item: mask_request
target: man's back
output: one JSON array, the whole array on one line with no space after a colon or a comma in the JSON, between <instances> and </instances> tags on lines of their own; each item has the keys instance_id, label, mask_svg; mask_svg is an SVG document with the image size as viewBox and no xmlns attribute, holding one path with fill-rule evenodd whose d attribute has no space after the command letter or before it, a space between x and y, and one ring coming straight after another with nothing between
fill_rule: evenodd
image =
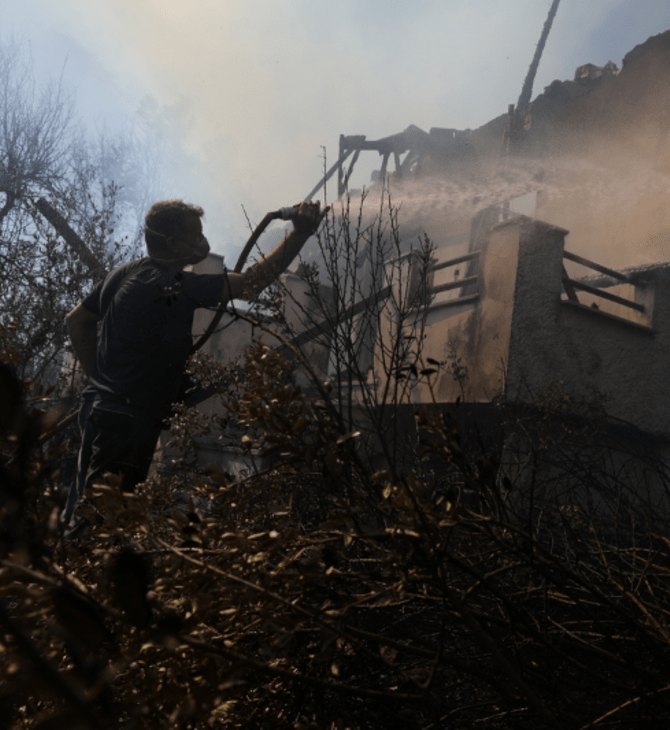
<instances>
[{"instance_id":1,"label":"man's back","mask_svg":"<svg viewBox=\"0 0 670 730\"><path fill-rule=\"evenodd\" d=\"M138 411L160 420L168 414L172 403L176 400L185 364L192 349L191 330L195 308L214 307L219 302L225 275L196 275L190 272L172 271L147 257L124 265L111 272L83 301L84 307L102 320L97 356L91 375L91 385L100 401L112 410Z\"/></svg>"}]
</instances>

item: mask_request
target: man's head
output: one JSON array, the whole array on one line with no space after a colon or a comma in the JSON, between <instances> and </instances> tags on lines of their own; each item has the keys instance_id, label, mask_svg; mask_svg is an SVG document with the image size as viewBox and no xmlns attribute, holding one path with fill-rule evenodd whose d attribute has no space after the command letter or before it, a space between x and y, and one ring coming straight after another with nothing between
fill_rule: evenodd
<instances>
[{"instance_id":1,"label":"man's head","mask_svg":"<svg viewBox=\"0 0 670 730\"><path fill-rule=\"evenodd\" d=\"M171 268L182 268L187 265L197 263L205 259L209 251L209 245L202 232L201 218L204 214L203 208L178 200L168 200L155 203L145 216L145 239L149 256Z\"/></svg>"}]
</instances>

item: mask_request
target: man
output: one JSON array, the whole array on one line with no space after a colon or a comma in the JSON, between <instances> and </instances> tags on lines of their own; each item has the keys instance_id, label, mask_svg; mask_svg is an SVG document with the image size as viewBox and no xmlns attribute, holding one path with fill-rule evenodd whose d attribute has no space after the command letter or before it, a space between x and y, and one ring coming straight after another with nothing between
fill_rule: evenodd
<instances>
[{"instance_id":1,"label":"man","mask_svg":"<svg viewBox=\"0 0 670 730\"><path fill-rule=\"evenodd\" d=\"M184 271L185 266L203 261L209 253L209 245L202 231L202 208L178 200L156 202L145 216L145 240L149 257L129 262L112 271L67 315L66 320L74 351L89 379L79 417L82 438L76 479L70 490L61 520L71 525L76 505L89 485L106 472L122 475L122 490L130 491L146 477L163 423L178 397L187 359L192 351L191 330L195 308L212 308L236 298L251 299L287 269L310 236L315 233L324 215L318 203L307 202L297 206L292 231L276 248L245 272L202 275Z\"/></svg>"}]
</instances>

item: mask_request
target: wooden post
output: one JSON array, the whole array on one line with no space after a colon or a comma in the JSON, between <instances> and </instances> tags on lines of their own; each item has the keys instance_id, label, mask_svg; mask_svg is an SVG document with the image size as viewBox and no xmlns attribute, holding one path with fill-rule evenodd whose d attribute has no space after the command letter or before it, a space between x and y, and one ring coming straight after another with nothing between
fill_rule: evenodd
<instances>
[{"instance_id":1,"label":"wooden post","mask_svg":"<svg viewBox=\"0 0 670 730\"><path fill-rule=\"evenodd\" d=\"M35 203L36 208L44 217L56 230L87 267L92 275L99 276L104 273L103 265L91 252L83 241L69 225L60 213L50 204L44 198L40 198Z\"/></svg>"}]
</instances>

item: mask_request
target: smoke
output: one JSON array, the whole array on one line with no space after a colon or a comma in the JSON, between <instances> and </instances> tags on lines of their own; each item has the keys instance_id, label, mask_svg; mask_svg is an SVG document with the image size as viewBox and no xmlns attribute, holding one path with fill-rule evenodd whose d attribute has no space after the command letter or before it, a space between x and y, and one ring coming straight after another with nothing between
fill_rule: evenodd
<instances>
[{"instance_id":1,"label":"smoke","mask_svg":"<svg viewBox=\"0 0 670 730\"><path fill-rule=\"evenodd\" d=\"M44 67L57 68L68 54L67 78L76 78L78 101L107 120L123 111L132 116L143 96L150 94L160 109L180 109L186 122L175 127L176 142L186 151L178 160L172 160L176 182L166 194L204 203L208 225L228 239L212 245L230 254L247 237L243 205L255 221L267 211L302 199L323 174L324 153L331 164L337 157L338 134L364 134L375 140L415 124L426 130L434 126L474 129L505 111L508 103L516 100L549 6L536 0L493 3L489 0L469 0L386 3L381 0L343 0L336 4L292 0L281 4L268 0L231 0L227 2L160 0L62 0L57 4L41 0L7 0L3 21L29 35L36 32L35 52L48 51ZM559 9L536 80L535 94L554 79L570 78L576 66L589 61L602 62L587 53L587 40L598 41L597 53L605 53L598 31L603 23L630 49L668 21L666 0L649 0L631 37L630 28L617 26L614 11L634 4L632 0L593 0L587 4L563 2ZM477 182L483 197L498 195ZM355 187L369 182L366 175L351 182ZM491 180L492 191L500 184Z\"/></svg>"},{"instance_id":2,"label":"smoke","mask_svg":"<svg viewBox=\"0 0 670 730\"><path fill-rule=\"evenodd\" d=\"M527 0L511 3L474 2L402 4L391 14L387 3L343 1L334 8L299 2L277 4L260 1L189 5L175 0L115 3L116 27L132 34L137 66L144 69L159 101L179 99L193 121L182 141L207 171L208 200L223 202L234 230L244 231L243 205L255 221L270 209L299 201L322 175L325 155L333 163L339 134L365 134L373 140L399 131L413 124L429 130L432 126L476 127L505 111L508 102L516 100L550 3ZM560 7L536 83L536 92L555 78L571 78L575 67L592 59L570 55L618 3L596 0L578 11L569 2ZM420 192L404 202L405 207L437 206L446 194L460 209L476 198L483 204L505 197L505 181L492 175L487 179ZM527 188L532 171L515 171L515 179L506 184L512 196ZM212 218L212 203L207 204L208 215Z\"/></svg>"},{"instance_id":3,"label":"smoke","mask_svg":"<svg viewBox=\"0 0 670 730\"><path fill-rule=\"evenodd\" d=\"M566 248L613 268L623 268L670 260L667 243L670 227L667 202L670 191L670 179L664 172L657 170L652 162L629 156L614 147L608 164L591 163L578 159L565 159L556 163L554 171L556 183L545 191L545 213L550 222L570 230L566 244Z\"/></svg>"},{"instance_id":4,"label":"smoke","mask_svg":"<svg viewBox=\"0 0 670 730\"><path fill-rule=\"evenodd\" d=\"M446 169L444 173L422 178L395 180L392 175L387 186L376 185L363 192L355 191L342 203L334 205L335 214L346 204L353 212L361 208L366 222L376 219L383 207L380 196L396 211L400 229L409 237L426 234L440 246L456 234L468 236L471 219L484 209L509 204L512 213L521 212L567 230L566 249L612 268L634 267L670 259L670 211L667 202L670 191L670 180L665 169L658 169L658 160L632 154L615 138L604 138L598 148L592 147L589 156L561 155L531 159L497 159L456 172Z\"/></svg>"},{"instance_id":5,"label":"smoke","mask_svg":"<svg viewBox=\"0 0 670 730\"><path fill-rule=\"evenodd\" d=\"M131 64L161 106L179 104L190 113L191 125L181 141L206 169L212 198L222 200L230 215L243 225L242 204L256 220L268 209L300 200L322 175L324 150L333 161L339 133L366 133L371 139L397 132L412 123L422 126L475 126L486 121L491 111L500 112L516 97L547 9L529 1L491 7L489 2L402 5L391 14L386 3L345 1L335 10L302 2L278 4L268 2L188 3L123 0L105 8L105 22L112 36L122 37L127 66ZM508 37L499 32L506 24L515 29Z\"/></svg>"}]
</instances>

